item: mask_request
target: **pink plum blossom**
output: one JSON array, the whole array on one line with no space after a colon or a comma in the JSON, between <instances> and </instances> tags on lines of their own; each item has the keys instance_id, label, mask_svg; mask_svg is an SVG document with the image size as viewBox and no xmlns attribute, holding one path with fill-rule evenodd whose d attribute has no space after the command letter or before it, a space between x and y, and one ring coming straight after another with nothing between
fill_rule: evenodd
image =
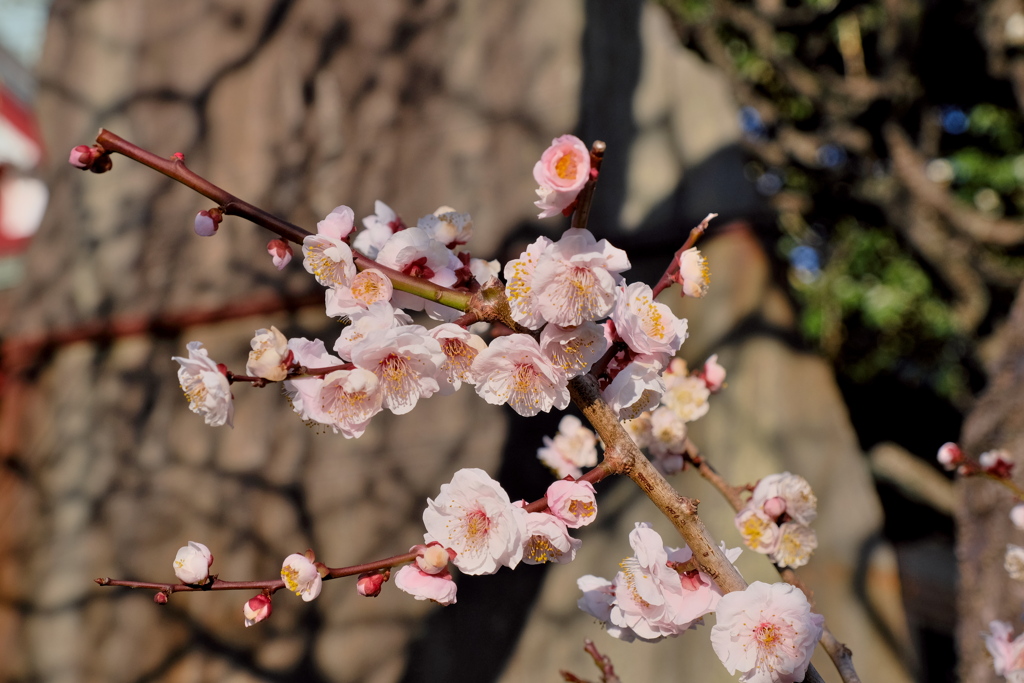
<instances>
[{"instance_id":1,"label":"pink plum blossom","mask_svg":"<svg viewBox=\"0 0 1024 683\"><path fill-rule=\"evenodd\" d=\"M620 627L610 622L610 614L616 598L616 587L612 582L604 578L591 575L584 575L577 580L577 586L583 594L577 601L578 608L594 617L603 623L608 634L626 642L633 642L637 636L627 627Z\"/></svg>"},{"instance_id":2,"label":"pink plum blossom","mask_svg":"<svg viewBox=\"0 0 1024 683\"><path fill-rule=\"evenodd\" d=\"M354 227L354 212L350 207L342 205L335 208L322 220L317 223L317 234L326 236L339 240L347 240Z\"/></svg>"},{"instance_id":3,"label":"pink plum blossom","mask_svg":"<svg viewBox=\"0 0 1024 683\"><path fill-rule=\"evenodd\" d=\"M579 528L590 524L595 520L597 511L596 492L592 484L587 481L579 481L559 480L551 484L546 491L546 499L550 514L557 518L570 528Z\"/></svg>"},{"instance_id":4,"label":"pink plum blossom","mask_svg":"<svg viewBox=\"0 0 1024 683\"><path fill-rule=\"evenodd\" d=\"M273 325L269 330L264 328L257 330L255 336L251 341L251 347L246 366L247 375L263 378L272 381L280 381L287 377L289 363L291 359L288 349L288 339Z\"/></svg>"},{"instance_id":5,"label":"pink plum blossom","mask_svg":"<svg viewBox=\"0 0 1024 683\"><path fill-rule=\"evenodd\" d=\"M335 343L333 348L338 355L345 359L351 359L353 349L356 344L370 337L375 338L382 332L396 328L410 325L411 317L403 311L395 308L387 301L377 301L364 308L360 305L348 309L346 316L350 324L346 326Z\"/></svg>"},{"instance_id":6,"label":"pink plum blossom","mask_svg":"<svg viewBox=\"0 0 1024 683\"><path fill-rule=\"evenodd\" d=\"M763 508L772 498L781 498L784 502L784 511L790 519L805 525L810 524L817 516L816 506L817 500L808 482L803 477L786 472L776 474L772 474L762 478L755 487L750 501L751 505L757 508Z\"/></svg>"},{"instance_id":7,"label":"pink plum blossom","mask_svg":"<svg viewBox=\"0 0 1024 683\"><path fill-rule=\"evenodd\" d=\"M321 376L298 376L285 380L284 387L286 395L290 401L293 409L304 421L321 424L331 424L333 420L330 414L324 410L321 400L321 392L325 379ZM302 366L312 368L323 368L341 365L343 360L328 353L322 340L310 340L303 338L293 338L288 341L289 350L293 353L294 361Z\"/></svg>"},{"instance_id":8,"label":"pink plum blossom","mask_svg":"<svg viewBox=\"0 0 1024 683\"><path fill-rule=\"evenodd\" d=\"M695 247L687 250L680 256L680 268L673 280L680 284L685 295L696 298L700 298L706 295L709 288L710 272L707 260Z\"/></svg>"},{"instance_id":9,"label":"pink plum blossom","mask_svg":"<svg viewBox=\"0 0 1024 683\"><path fill-rule=\"evenodd\" d=\"M216 362L209 358L208 353L201 342L195 341L187 343L189 358L171 357L180 364L178 372L179 383L189 403L189 407L192 412L202 415L206 424L213 426L232 425L233 413L233 403L229 381Z\"/></svg>"},{"instance_id":10,"label":"pink plum blossom","mask_svg":"<svg viewBox=\"0 0 1024 683\"><path fill-rule=\"evenodd\" d=\"M325 304L327 317L346 317L351 320L376 303L388 303L393 296L393 286L390 279L379 270L374 268L370 268L360 272L352 279L351 286L344 286L328 289L325 295Z\"/></svg>"},{"instance_id":11,"label":"pink plum blossom","mask_svg":"<svg viewBox=\"0 0 1024 683\"><path fill-rule=\"evenodd\" d=\"M572 228L565 231L559 240L546 249L537 263L530 287L540 314L544 320L562 327L574 327L588 321L595 321L607 316L614 306L616 298L616 286L622 279L620 273L631 266L625 251L612 246L605 240L597 241L589 230Z\"/></svg>"},{"instance_id":12,"label":"pink plum blossom","mask_svg":"<svg viewBox=\"0 0 1024 683\"><path fill-rule=\"evenodd\" d=\"M542 219L562 213L574 202L590 176L590 154L585 144L578 138L572 135L563 135L553 140L551 145L542 154L541 158L535 165L533 171L534 178L539 186L537 193L539 198L534 204L542 210L538 217Z\"/></svg>"},{"instance_id":13,"label":"pink plum blossom","mask_svg":"<svg viewBox=\"0 0 1024 683\"><path fill-rule=\"evenodd\" d=\"M955 470L964 460L963 454L957 443L947 442L938 449L937 456L937 460L946 470L951 471Z\"/></svg>"},{"instance_id":14,"label":"pink plum blossom","mask_svg":"<svg viewBox=\"0 0 1024 683\"><path fill-rule=\"evenodd\" d=\"M266 595L261 593L248 600L243 606L243 614L245 627L249 627L268 618L271 614L272 610L272 605L271 598Z\"/></svg>"},{"instance_id":15,"label":"pink plum blossom","mask_svg":"<svg viewBox=\"0 0 1024 683\"><path fill-rule=\"evenodd\" d=\"M1003 676L1011 683L1024 683L1024 634L1014 638L1012 624L1002 621L993 621L989 623L990 634L985 634L985 641L986 647L993 658L993 665L996 674Z\"/></svg>"},{"instance_id":16,"label":"pink plum blossom","mask_svg":"<svg viewBox=\"0 0 1024 683\"><path fill-rule=\"evenodd\" d=\"M214 559L209 549L202 543L189 541L187 545L180 548L177 553L173 563L174 573L179 580L187 584L206 584L209 580L209 568L212 564Z\"/></svg>"},{"instance_id":17,"label":"pink plum blossom","mask_svg":"<svg viewBox=\"0 0 1024 683\"><path fill-rule=\"evenodd\" d=\"M559 563L570 563L583 542L570 536L566 524L554 515L543 512L527 512L526 517L526 527L523 557L523 563L534 565L550 562Z\"/></svg>"},{"instance_id":18,"label":"pink plum blossom","mask_svg":"<svg viewBox=\"0 0 1024 683\"><path fill-rule=\"evenodd\" d=\"M420 398L429 398L440 389L438 378L446 358L438 342L426 334L423 327L409 325L384 330L355 344L352 348L351 359L356 366L374 373L378 377L383 406L396 415L408 413L413 409Z\"/></svg>"},{"instance_id":19,"label":"pink plum blossom","mask_svg":"<svg viewBox=\"0 0 1024 683\"><path fill-rule=\"evenodd\" d=\"M538 262L552 244L551 240L541 235L521 254L520 258L511 260L506 263L504 270L506 282L506 295L513 319L521 325L530 329L538 329L544 325L545 321L537 307L533 285L534 272Z\"/></svg>"},{"instance_id":20,"label":"pink plum blossom","mask_svg":"<svg viewBox=\"0 0 1024 683\"><path fill-rule=\"evenodd\" d=\"M406 565L399 569L394 578L396 587L420 600L431 600L445 606L456 603L457 586L447 568L438 574L429 574L422 571L415 565Z\"/></svg>"},{"instance_id":21,"label":"pink plum blossom","mask_svg":"<svg viewBox=\"0 0 1024 683\"><path fill-rule=\"evenodd\" d=\"M1018 530L1024 530L1024 503L1019 503L1012 508L1009 514L1011 521Z\"/></svg>"},{"instance_id":22,"label":"pink plum blossom","mask_svg":"<svg viewBox=\"0 0 1024 683\"><path fill-rule=\"evenodd\" d=\"M694 626L706 614L715 611L721 597L721 591L708 576L694 569L684 569L693 558L688 549L670 549L665 547L659 534L646 523L638 523L630 535L630 544L636 555L620 562L621 571L614 578L615 598L608 617L611 624L631 630L637 637L650 642L677 635ZM731 561L737 553L731 552Z\"/></svg>"},{"instance_id":23,"label":"pink plum blossom","mask_svg":"<svg viewBox=\"0 0 1024 683\"><path fill-rule=\"evenodd\" d=\"M634 282L627 286L618 288L615 306L610 316L615 325L615 330L633 352L644 354L664 353L675 354L687 337L687 320L676 317L668 306L654 300L652 288L643 282Z\"/></svg>"},{"instance_id":24,"label":"pink plum blossom","mask_svg":"<svg viewBox=\"0 0 1024 683\"><path fill-rule=\"evenodd\" d=\"M356 269L352 252L348 244L339 238L327 234L306 235L303 241L303 267L323 286L331 288L345 286L349 286L356 274Z\"/></svg>"},{"instance_id":25,"label":"pink plum blossom","mask_svg":"<svg viewBox=\"0 0 1024 683\"><path fill-rule=\"evenodd\" d=\"M454 563L463 573L471 575L493 574L502 566L515 567L523 558L523 546L526 539L526 511L513 505L504 489L485 472L475 468L465 468L456 472L449 484L443 484L436 499L429 499L422 518L426 528L425 541L429 543L436 542L455 551Z\"/></svg>"},{"instance_id":26,"label":"pink plum blossom","mask_svg":"<svg viewBox=\"0 0 1024 683\"><path fill-rule=\"evenodd\" d=\"M560 421L557 433L553 439L547 436L543 437L544 446L538 449L537 457L559 478L570 476L577 480L582 474L582 467L594 467L597 463L596 435L589 429L574 415L564 415Z\"/></svg>"},{"instance_id":27,"label":"pink plum blossom","mask_svg":"<svg viewBox=\"0 0 1024 683\"><path fill-rule=\"evenodd\" d=\"M458 390L463 382L474 384L471 367L477 355L488 348L486 342L479 336L453 323L443 323L429 330L429 336L438 342L446 359L440 369L447 382L439 381L440 386L439 395L446 395Z\"/></svg>"},{"instance_id":28,"label":"pink plum blossom","mask_svg":"<svg viewBox=\"0 0 1024 683\"><path fill-rule=\"evenodd\" d=\"M307 602L311 601L319 595L322 587L322 578L316 565L305 554L290 554L284 561L280 572L286 588Z\"/></svg>"},{"instance_id":29,"label":"pink plum blossom","mask_svg":"<svg viewBox=\"0 0 1024 683\"><path fill-rule=\"evenodd\" d=\"M999 478L1008 478L1011 474L1015 464L1012 456L1009 451L1002 449L996 449L982 453L979 457L979 463L986 474Z\"/></svg>"},{"instance_id":30,"label":"pink plum blossom","mask_svg":"<svg viewBox=\"0 0 1024 683\"><path fill-rule=\"evenodd\" d=\"M726 369L718 363L718 354L714 354L707 359L699 376L705 383L711 393L715 393L721 390L724 384L726 376Z\"/></svg>"},{"instance_id":31,"label":"pink plum blossom","mask_svg":"<svg viewBox=\"0 0 1024 683\"><path fill-rule=\"evenodd\" d=\"M471 375L476 384L475 391L489 403L497 405L507 403L519 414L526 417L550 411L552 407L563 409L567 406L570 398L565 375L542 352L538 343L532 336L525 334L511 334L492 341L487 349L478 354L471 367Z\"/></svg>"},{"instance_id":32,"label":"pink plum blossom","mask_svg":"<svg viewBox=\"0 0 1024 683\"><path fill-rule=\"evenodd\" d=\"M586 373L590 368L607 350L608 344L603 327L593 322L587 322L572 328L563 328L553 324L546 325L541 332L540 345L542 350L565 374L567 378L572 378Z\"/></svg>"},{"instance_id":33,"label":"pink plum blossom","mask_svg":"<svg viewBox=\"0 0 1024 683\"><path fill-rule=\"evenodd\" d=\"M335 432L340 432L347 438L358 438L363 434L372 417L382 410L383 394L380 390L380 383L374 372L356 367L350 370L336 370L325 376L320 392L320 400L323 412L331 418L330 424Z\"/></svg>"},{"instance_id":34,"label":"pink plum blossom","mask_svg":"<svg viewBox=\"0 0 1024 683\"><path fill-rule=\"evenodd\" d=\"M824 620L822 616L812 613L810 604L799 589L787 583L768 584L761 582L754 582L744 590L727 594L719 600L716 611L717 621L711 632L711 641L714 650L730 674L741 673L740 680L746 683L795 683L803 680L815 647L822 633Z\"/></svg>"},{"instance_id":35,"label":"pink plum blossom","mask_svg":"<svg viewBox=\"0 0 1024 683\"><path fill-rule=\"evenodd\" d=\"M409 550L418 550L418 554L415 560L416 566L422 571L428 574L438 574L445 570L452 559L454 551L450 551L438 544L424 546L424 545L415 546Z\"/></svg>"},{"instance_id":36,"label":"pink plum blossom","mask_svg":"<svg viewBox=\"0 0 1024 683\"><path fill-rule=\"evenodd\" d=\"M283 270L291 261L293 257L293 253L291 248L284 240L275 239L268 242L267 249L269 255L271 256L273 265L279 270Z\"/></svg>"},{"instance_id":37,"label":"pink plum blossom","mask_svg":"<svg viewBox=\"0 0 1024 683\"><path fill-rule=\"evenodd\" d=\"M375 259L380 249L394 233L405 229L406 227L394 210L378 199L375 203L375 214L362 219L364 229L357 234L352 243L354 248L371 259Z\"/></svg>"}]
</instances>

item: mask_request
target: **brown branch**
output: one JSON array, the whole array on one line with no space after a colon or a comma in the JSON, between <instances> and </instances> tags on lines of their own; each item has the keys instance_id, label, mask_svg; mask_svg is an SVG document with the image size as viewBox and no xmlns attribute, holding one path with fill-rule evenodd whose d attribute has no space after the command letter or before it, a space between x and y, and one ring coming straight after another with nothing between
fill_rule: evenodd
<instances>
[{"instance_id":1,"label":"brown branch","mask_svg":"<svg viewBox=\"0 0 1024 683\"><path fill-rule=\"evenodd\" d=\"M592 174L576 198L577 205L571 221L571 228L586 228L589 220L589 216L592 205L592 200L598 179L600 169L606 149L606 143L597 139L592 145L590 152L590 161Z\"/></svg>"}]
</instances>

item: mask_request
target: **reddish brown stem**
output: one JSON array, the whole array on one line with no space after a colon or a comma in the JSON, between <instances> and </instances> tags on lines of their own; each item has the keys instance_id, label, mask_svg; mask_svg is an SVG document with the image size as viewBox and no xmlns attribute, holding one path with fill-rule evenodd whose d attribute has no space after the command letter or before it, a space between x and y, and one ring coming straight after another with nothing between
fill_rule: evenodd
<instances>
[{"instance_id":1,"label":"reddish brown stem","mask_svg":"<svg viewBox=\"0 0 1024 683\"><path fill-rule=\"evenodd\" d=\"M708 214L701 222L700 224L691 230L687 239L683 246L677 251L668 267L655 286L652 290L653 294L652 298L656 298L664 289L671 285L680 268L680 260L683 253L694 246L699 238L704 234L707 229L711 219L717 216L717 214Z\"/></svg>"},{"instance_id":2,"label":"reddish brown stem","mask_svg":"<svg viewBox=\"0 0 1024 683\"><path fill-rule=\"evenodd\" d=\"M605 151L606 151L606 143L597 139L593 144L590 151L590 159L592 174L577 197L577 205L571 221L571 227L585 229L588 224L592 201Z\"/></svg>"}]
</instances>

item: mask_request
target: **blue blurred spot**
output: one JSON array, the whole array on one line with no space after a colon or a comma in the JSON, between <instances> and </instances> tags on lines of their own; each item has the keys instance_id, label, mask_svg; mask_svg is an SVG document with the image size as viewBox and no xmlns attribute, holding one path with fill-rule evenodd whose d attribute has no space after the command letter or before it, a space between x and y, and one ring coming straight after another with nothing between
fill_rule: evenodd
<instances>
[{"instance_id":1,"label":"blue blurred spot","mask_svg":"<svg viewBox=\"0 0 1024 683\"><path fill-rule=\"evenodd\" d=\"M969 118L962 110L956 107L947 107L942 110L941 116L941 120L943 128L948 134L958 135L967 131L969 126Z\"/></svg>"},{"instance_id":2,"label":"blue blurred spot","mask_svg":"<svg viewBox=\"0 0 1024 683\"><path fill-rule=\"evenodd\" d=\"M755 185L758 192L767 196L771 196L779 192L783 186L783 180L777 173L770 171L761 175L756 181Z\"/></svg>"},{"instance_id":3,"label":"blue blurred spot","mask_svg":"<svg viewBox=\"0 0 1024 683\"><path fill-rule=\"evenodd\" d=\"M835 168L844 164L848 158L844 148L834 144L826 144L818 149L818 159L820 164L827 168Z\"/></svg>"},{"instance_id":4,"label":"blue blurred spot","mask_svg":"<svg viewBox=\"0 0 1024 683\"><path fill-rule=\"evenodd\" d=\"M746 135L757 138L765 136L766 131L766 127L760 114L754 107L746 106L741 109L739 113L741 128Z\"/></svg>"},{"instance_id":5,"label":"blue blurred spot","mask_svg":"<svg viewBox=\"0 0 1024 683\"><path fill-rule=\"evenodd\" d=\"M789 254L790 261L795 268L808 271L812 273L817 273L820 269L820 263L818 253L814 248L804 245L800 245L792 249Z\"/></svg>"}]
</instances>

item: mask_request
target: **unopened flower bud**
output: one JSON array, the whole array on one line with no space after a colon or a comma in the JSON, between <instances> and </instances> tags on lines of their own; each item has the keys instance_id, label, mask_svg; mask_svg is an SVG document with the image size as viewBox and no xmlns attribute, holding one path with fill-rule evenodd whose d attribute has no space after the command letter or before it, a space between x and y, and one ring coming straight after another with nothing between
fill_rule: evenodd
<instances>
[{"instance_id":1,"label":"unopened flower bud","mask_svg":"<svg viewBox=\"0 0 1024 683\"><path fill-rule=\"evenodd\" d=\"M92 146L84 145L78 145L71 150L69 159L69 163L74 166L83 170L88 168L94 158Z\"/></svg>"},{"instance_id":2,"label":"unopened flower bud","mask_svg":"<svg viewBox=\"0 0 1024 683\"><path fill-rule=\"evenodd\" d=\"M269 330L265 329L257 330L255 336L251 341L251 347L246 366L246 371L249 375L266 379L272 381L283 381L287 375L289 363L292 357L287 348L288 340L276 327L272 326Z\"/></svg>"},{"instance_id":3,"label":"unopened flower bud","mask_svg":"<svg viewBox=\"0 0 1024 683\"><path fill-rule=\"evenodd\" d=\"M724 384L726 373L726 369L717 362L718 355L714 354L707 359L702 370L698 375L704 381L709 391L713 393L720 391Z\"/></svg>"},{"instance_id":4,"label":"unopened flower bud","mask_svg":"<svg viewBox=\"0 0 1024 683\"><path fill-rule=\"evenodd\" d=\"M947 442L938 449L937 456L938 461L947 471L953 471L963 462L964 458L962 451L956 443L951 442Z\"/></svg>"},{"instance_id":5,"label":"unopened flower bud","mask_svg":"<svg viewBox=\"0 0 1024 683\"><path fill-rule=\"evenodd\" d=\"M246 628L266 619L271 615L272 609L271 597L261 593L248 600L243 606L243 614Z\"/></svg>"},{"instance_id":6,"label":"unopened flower bud","mask_svg":"<svg viewBox=\"0 0 1024 683\"><path fill-rule=\"evenodd\" d=\"M432 545L423 549L416 559L416 564L419 569L424 572L432 575L437 574L446 569L450 559L449 552L440 545Z\"/></svg>"},{"instance_id":7,"label":"unopened flower bud","mask_svg":"<svg viewBox=\"0 0 1024 683\"><path fill-rule=\"evenodd\" d=\"M267 252L271 255L274 266L279 270L283 270L292 259L293 253L289 245L281 239L274 239L269 242L267 246Z\"/></svg>"},{"instance_id":8,"label":"unopened flower bud","mask_svg":"<svg viewBox=\"0 0 1024 683\"><path fill-rule=\"evenodd\" d=\"M1004 558L1004 568L1012 579L1017 580L1024 580L1024 548L1012 544L1008 544Z\"/></svg>"},{"instance_id":9,"label":"unopened flower bud","mask_svg":"<svg viewBox=\"0 0 1024 683\"><path fill-rule=\"evenodd\" d=\"M387 575L378 571L373 571L360 574L357 580L357 592L361 595L367 597L377 597L380 593L383 585L387 579Z\"/></svg>"},{"instance_id":10,"label":"unopened flower bud","mask_svg":"<svg viewBox=\"0 0 1024 683\"><path fill-rule=\"evenodd\" d=\"M167 604L168 600L168 596L166 592L160 591L155 594L153 598L154 602L159 605Z\"/></svg>"},{"instance_id":11,"label":"unopened flower bud","mask_svg":"<svg viewBox=\"0 0 1024 683\"><path fill-rule=\"evenodd\" d=\"M979 458L979 463L985 473L991 476L999 478L1009 478L1012 472L1014 465L1012 457L1008 451L1001 449L984 452Z\"/></svg>"},{"instance_id":12,"label":"unopened flower bud","mask_svg":"<svg viewBox=\"0 0 1024 683\"><path fill-rule=\"evenodd\" d=\"M218 209L213 209L209 211L203 210L196 215L194 223L194 229L196 234L203 237L208 237L214 235L217 231L222 219L222 212Z\"/></svg>"},{"instance_id":13,"label":"unopened flower bud","mask_svg":"<svg viewBox=\"0 0 1024 683\"><path fill-rule=\"evenodd\" d=\"M777 496L765 501L762 507L762 509L767 516L773 520L778 520L786 510L786 502L784 498Z\"/></svg>"},{"instance_id":14,"label":"unopened flower bud","mask_svg":"<svg viewBox=\"0 0 1024 683\"><path fill-rule=\"evenodd\" d=\"M1014 506L1011 510L1009 515L1012 522L1017 529L1024 530L1024 503L1021 503Z\"/></svg>"},{"instance_id":15,"label":"unopened flower bud","mask_svg":"<svg viewBox=\"0 0 1024 683\"><path fill-rule=\"evenodd\" d=\"M187 546L181 547L177 553L173 565L175 574L184 584L205 584L209 579L209 568L213 562L213 555L206 546L200 543L189 541Z\"/></svg>"},{"instance_id":16,"label":"unopened flower bud","mask_svg":"<svg viewBox=\"0 0 1024 683\"><path fill-rule=\"evenodd\" d=\"M710 272L707 260L694 246L682 253L679 258L679 269L672 279L680 284L684 295L700 299L708 293L710 278Z\"/></svg>"}]
</instances>

